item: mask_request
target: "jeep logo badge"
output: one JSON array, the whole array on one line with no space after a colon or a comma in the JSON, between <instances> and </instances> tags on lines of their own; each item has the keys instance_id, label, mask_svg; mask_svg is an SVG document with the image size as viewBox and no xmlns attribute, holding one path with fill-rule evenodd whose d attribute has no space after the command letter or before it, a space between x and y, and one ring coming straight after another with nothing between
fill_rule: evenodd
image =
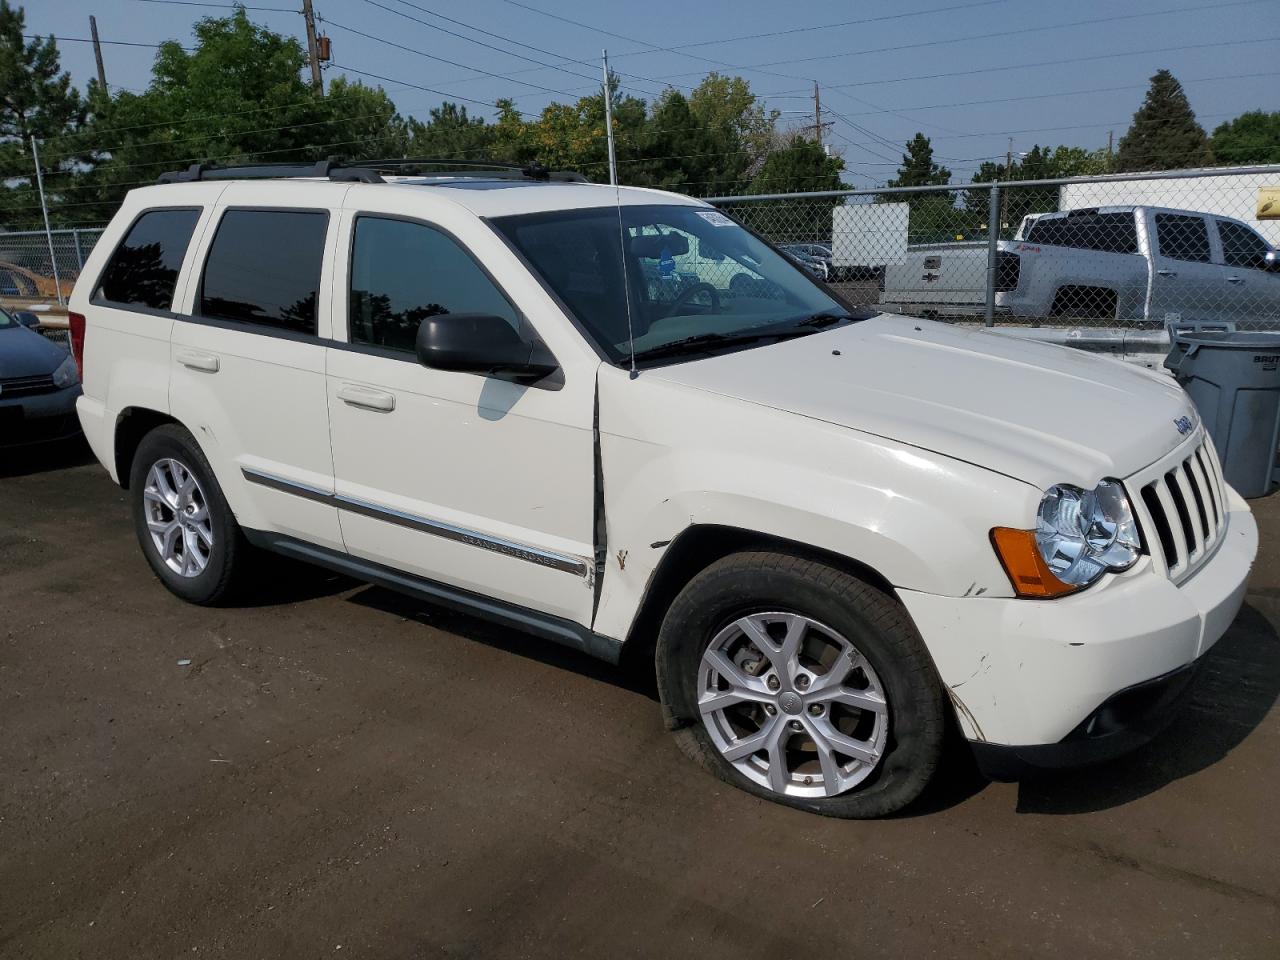
<instances>
[{"instance_id":1,"label":"jeep logo badge","mask_svg":"<svg viewBox=\"0 0 1280 960\"><path fill-rule=\"evenodd\" d=\"M1193 422L1190 417L1184 415L1173 420L1174 424L1180 434L1184 436L1188 435L1193 429Z\"/></svg>"}]
</instances>

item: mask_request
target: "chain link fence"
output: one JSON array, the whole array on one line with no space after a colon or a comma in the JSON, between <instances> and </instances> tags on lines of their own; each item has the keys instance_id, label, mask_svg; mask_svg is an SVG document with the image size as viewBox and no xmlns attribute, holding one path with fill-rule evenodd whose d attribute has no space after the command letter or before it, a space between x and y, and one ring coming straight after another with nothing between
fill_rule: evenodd
<instances>
[{"instance_id":1,"label":"chain link fence","mask_svg":"<svg viewBox=\"0 0 1280 960\"><path fill-rule=\"evenodd\" d=\"M42 231L0 232L0 298L7 302L17 301L54 303L67 298L86 260L104 229L101 225L53 230L49 235Z\"/></svg>"},{"instance_id":2,"label":"chain link fence","mask_svg":"<svg viewBox=\"0 0 1280 960\"><path fill-rule=\"evenodd\" d=\"M711 202L760 233L853 303L930 319L1038 329L1046 340L1068 329L1099 338L1150 331L1162 338L1169 325L1195 325L1234 329L1280 329L1280 166L1269 166L950 186L711 198Z\"/></svg>"}]
</instances>

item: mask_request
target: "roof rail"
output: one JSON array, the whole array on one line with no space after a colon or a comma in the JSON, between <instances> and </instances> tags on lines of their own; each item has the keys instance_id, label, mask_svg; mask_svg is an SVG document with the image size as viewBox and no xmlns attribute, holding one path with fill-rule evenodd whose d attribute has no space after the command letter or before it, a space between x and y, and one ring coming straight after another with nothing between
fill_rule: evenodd
<instances>
[{"instance_id":1,"label":"roof rail","mask_svg":"<svg viewBox=\"0 0 1280 960\"><path fill-rule=\"evenodd\" d=\"M325 178L333 181L375 183L385 182L381 174L417 176L431 174L452 178L463 177L486 179L526 179L536 181L589 182L582 174L570 171L551 171L536 161L524 165L486 161L475 161L421 158L385 159L349 162L335 157L313 163L269 163L228 166L196 163L184 170L162 173L157 181L162 184L222 180L312 178ZM454 168L439 170L428 170L432 167Z\"/></svg>"}]
</instances>

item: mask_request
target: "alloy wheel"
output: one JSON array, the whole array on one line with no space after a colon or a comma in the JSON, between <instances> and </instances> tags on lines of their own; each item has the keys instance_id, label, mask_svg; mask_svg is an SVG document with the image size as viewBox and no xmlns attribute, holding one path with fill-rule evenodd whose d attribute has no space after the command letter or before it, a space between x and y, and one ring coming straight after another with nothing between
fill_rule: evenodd
<instances>
[{"instance_id":1,"label":"alloy wheel","mask_svg":"<svg viewBox=\"0 0 1280 960\"><path fill-rule=\"evenodd\" d=\"M886 749L890 710L881 681L870 664L850 640L815 620L792 612L764 612L741 616L716 633L702 656L698 676L698 707L705 727L720 754L750 780L774 792L795 797L832 797L853 789L874 772Z\"/></svg>"},{"instance_id":2,"label":"alloy wheel","mask_svg":"<svg viewBox=\"0 0 1280 960\"><path fill-rule=\"evenodd\" d=\"M182 577L191 578L198 576L207 568L214 541L210 512L207 499L195 476L187 466L176 459L166 458L153 463L147 475L143 493L143 501L147 527L157 553L168 568Z\"/></svg>"}]
</instances>

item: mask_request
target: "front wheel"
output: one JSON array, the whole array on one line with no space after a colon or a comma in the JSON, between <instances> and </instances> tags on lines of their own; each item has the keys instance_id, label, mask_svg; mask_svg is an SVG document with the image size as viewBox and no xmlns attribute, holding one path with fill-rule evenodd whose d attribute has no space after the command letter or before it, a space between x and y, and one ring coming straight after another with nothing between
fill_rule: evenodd
<instances>
[{"instance_id":1,"label":"front wheel","mask_svg":"<svg viewBox=\"0 0 1280 960\"><path fill-rule=\"evenodd\" d=\"M852 818L886 816L913 801L926 786L941 756L945 729L945 701L931 661L908 615L894 599L867 583L831 566L789 554L737 553L710 566L691 581L672 604L661 629L657 651L658 686L665 706L680 727L676 734L683 750L722 779L773 801L827 815Z\"/></svg>"}]
</instances>

